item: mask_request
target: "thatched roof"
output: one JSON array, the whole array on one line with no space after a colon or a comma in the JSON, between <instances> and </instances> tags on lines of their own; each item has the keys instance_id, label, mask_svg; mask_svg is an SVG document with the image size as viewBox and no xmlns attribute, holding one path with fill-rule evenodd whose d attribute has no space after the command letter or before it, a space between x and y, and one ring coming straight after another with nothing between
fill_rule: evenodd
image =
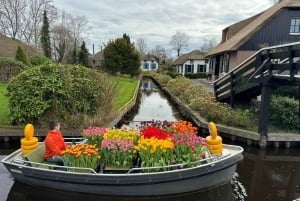
<instances>
[{"instance_id":1,"label":"thatched roof","mask_svg":"<svg viewBox=\"0 0 300 201\"><path fill-rule=\"evenodd\" d=\"M104 60L104 58L103 51L100 51L95 54L89 57L93 60Z\"/></svg>"},{"instance_id":2,"label":"thatched roof","mask_svg":"<svg viewBox=\"0 0 300 201\"><path fill-rule=\"evenodd\" d=\"M143 56L142 60L147 61L157 61L157 60L154 56L150 54L147 54Z\"/></svg>"},{"instance_id":3,"label":"thatched roof","mask_svg":"<svg viewBox=\"0 0 300 201\"><path fill-rule=\"evenodd\" d=\"M227 51L232 51L236 50L247 41L262 27L271 19L279 13L281 9L288 8L293 8L300 7L300 0L284 0L279 3L273 6L266 10L261 13L235 24L228 27L223 30L223 36L227 32L226 38L227 39L223 38L221 43L215 48L208 52L207 56L212 55L218 54Z\"/></svg>"},{"instance_id":4,"label":"thatched roof","mask_svg":"<svg viewBox=\"0 0 300 201\"><path fill-rule=\"evenodd\" d=\"M184 54L178 57L172 64L173 65L179 65L184 63L188 60L195 60L204 59L204 57L206 54L207 53L199 50L195 50L189 53L185 54Z\"/></svg>"},{"instance_id":5,"label":"thatched roof","mask_svg":"<svg viewBox=\"0 0 300 201\"><path fill-rule=\"evenodd\" d=\"M0 33L0 56L5 57L15 57L18 46L22 47L27 55L30 56L40 55L41 53L39 50L31 46L27 45L23 43L18 40L12 39L7 37Z\"/></svg>"}]
</instances>

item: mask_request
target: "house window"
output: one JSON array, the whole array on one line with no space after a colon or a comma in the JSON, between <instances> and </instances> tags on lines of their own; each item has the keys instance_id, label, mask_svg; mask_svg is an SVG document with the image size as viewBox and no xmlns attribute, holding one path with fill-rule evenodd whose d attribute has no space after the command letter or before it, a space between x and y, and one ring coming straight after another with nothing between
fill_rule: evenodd
<instances>
[{"instance_id":1,"label":"house window","mask_svg":"<svg viewBox=\"0 0 300 201\"><path fill-rule=\"evenodd\" d=\"M293 18L292 20L291 18L290 30L290 34L300 34L300 18Z\"/></svg>"},{"instance_id":2,"label":"house window","mask_svg":"<svg viewBox=\"0 0 300 201\"><path fill-rule=\"evenodd\" d=\"M186 64L185 67L185 73L193 73L193 65L190 65Z\"/></svg>"},{"instance_id":3,"label":"house window","mask_svg":"<svg viewBox=\"0 0 300 201\"><path fill-rule=\"evenodd\" d=\"M206 66L204 65L198 64L197 67L197 71L198 73L205 72L206 72Z\"/></svg>"},{"instance_id":4,"label":"house window","mask_svg":"<svg viewBox=\"0 0 300 201\"><path fill-rule=\"evenodd\" d=\"M151 69L154 70L156 69L156 63L151 63Z\"/></svg>"},{"instance_id":5,"label":"house window","mask_svg":"<svg viewBox=\"0 0 300 201\"><path fill-rule=\"evenodd\" d=\"M221 56L220 61L221 67L221 71L219 72L223 73L227 73L229 70L229 54L223 54L225 55Z\"/></svg>"},{"instance_id":6,"label":"house window","mask_svg":"<svg viewBox=\"0 0 300 201\"><path fill-rule=\"evenodd\" d=\"M144 69L149 69L149 63L144 63L144 67L143 65Z\"/></svg>"}]
</instances>

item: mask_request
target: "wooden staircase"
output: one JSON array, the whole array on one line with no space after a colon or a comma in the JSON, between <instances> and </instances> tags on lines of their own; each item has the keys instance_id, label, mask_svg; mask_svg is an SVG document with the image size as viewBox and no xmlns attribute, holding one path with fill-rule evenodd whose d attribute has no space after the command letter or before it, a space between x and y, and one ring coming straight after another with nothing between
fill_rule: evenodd
<instances>
[{"instance_id":1,"label":"wooden staircase","mask_svg":"<svg viewBox=\"0 0 300 201\"><path fill-rule=\"evenodd\" d=\"M237 100L249 100L261 94L260 112L258 133L260 133L261 137L265 139L267 138L268 128L269 111L271 96L272 87L285 86L299 86L300 91L300 42L296 42L287 44L269 47L261 49L239 65L230 71L225 75L214 82L214 93L217 100L224 102L230 102L231 106L233 107ZM300 107L299 109L299 115L300 113Z\"/></svg>"},{"instance_id":2,"label":"wooden staircase","mask_svg":"<svg viewBox=\"0 0 300 201\"><path fill-rule=\"evenodd\" d=\"M261 49L239 65L234 68L226 74L214 82L214 93L217 101L228 102L233 106L236 100L249 99L261 94L262 85L269 84L273 86L292 85L300 86L300 42L296 42L287 44L269 47Z\"/></svg>"}]
</instances>

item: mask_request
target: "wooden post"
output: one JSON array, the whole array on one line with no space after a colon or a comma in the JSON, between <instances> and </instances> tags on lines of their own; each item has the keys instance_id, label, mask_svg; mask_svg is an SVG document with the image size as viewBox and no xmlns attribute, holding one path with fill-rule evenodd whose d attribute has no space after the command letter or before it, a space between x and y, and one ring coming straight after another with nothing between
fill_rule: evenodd
<instances>
[{"instance_id":1,"label":"wooden post","mask_svg":"<svg viewBox=\"0 0 300 201\"><path fill-rule=\"evenodd\" d=\"M261 103L260 110L259 125L258 130L258 134L259 132L261 136L267 137L268 131L269 112L271 98L271 94L272 88L270 85L264 84L263 83L262 90Z\"/></svg>"},{"instance_id":2,"label":"wooden post","mask_svg":"<svg viewBox=\"0 0 300 201\"><path fill-rule=\"evenodd\" d=\"M230 74L230 87L231 85L230 94L231 92L230 97L230 102L231 108L234 108L235 102L235 98L234 83L234 76L232 72Z\"/></svg>"}]
</instances>

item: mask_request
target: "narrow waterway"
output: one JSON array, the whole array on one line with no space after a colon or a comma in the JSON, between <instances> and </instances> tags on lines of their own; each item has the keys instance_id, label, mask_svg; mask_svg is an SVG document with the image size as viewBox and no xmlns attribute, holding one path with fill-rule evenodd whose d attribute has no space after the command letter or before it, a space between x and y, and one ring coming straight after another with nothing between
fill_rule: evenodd
<instances>
[{"instance_id":1,"label":"narrow waterway","mask_svg":"<svg viewBox=\"0 0 300 201\"><path fill-rule=\"evenodd\" d=\"M124 200L128 201L132 200L153 201L240 201L293 201L300 197L300 148L294 148L289 150L283 149L275 149L261 150L257 147L249 147L245 144L238 144L244 147L244 159L238 164L236 173L231 181L226 184L208 190L179 195L173 195L167 196L135 198L136 197L123 197L103 196L65 192L55 190L36 187L13 181L6 169L0 163L0 201L17 201L21 200L26 201L75 201L79 200L92 201L119 201ZM166 120L170 121L182 119L176 110L151 80L144 80L141 86L141 100L136 114L132 118L127 120L133 122L133 124L146 120ZM20 146L17 144L10 144L1 142L0 145L0 159ZM228 141L224 143L233 143Z\"/></svg>"},{"instance_id":2,"label":"narrow waterway","mask_svg":"<svg viewBox=\"0 0 300 201\"><path fill-rule=\"evenodd\" d=\"M131 126L136 125L138 125L140 121L147 121L156 120L165 121L163 120L171 121L175 121L179 120L183 118L171 102L169 102L161 90L158 89L157 85L153 83L154 82L150 79L143 79L141 83L140 92L140 98L138 108L134 116L126 120Z\"/></svg>"}]
</instances>

